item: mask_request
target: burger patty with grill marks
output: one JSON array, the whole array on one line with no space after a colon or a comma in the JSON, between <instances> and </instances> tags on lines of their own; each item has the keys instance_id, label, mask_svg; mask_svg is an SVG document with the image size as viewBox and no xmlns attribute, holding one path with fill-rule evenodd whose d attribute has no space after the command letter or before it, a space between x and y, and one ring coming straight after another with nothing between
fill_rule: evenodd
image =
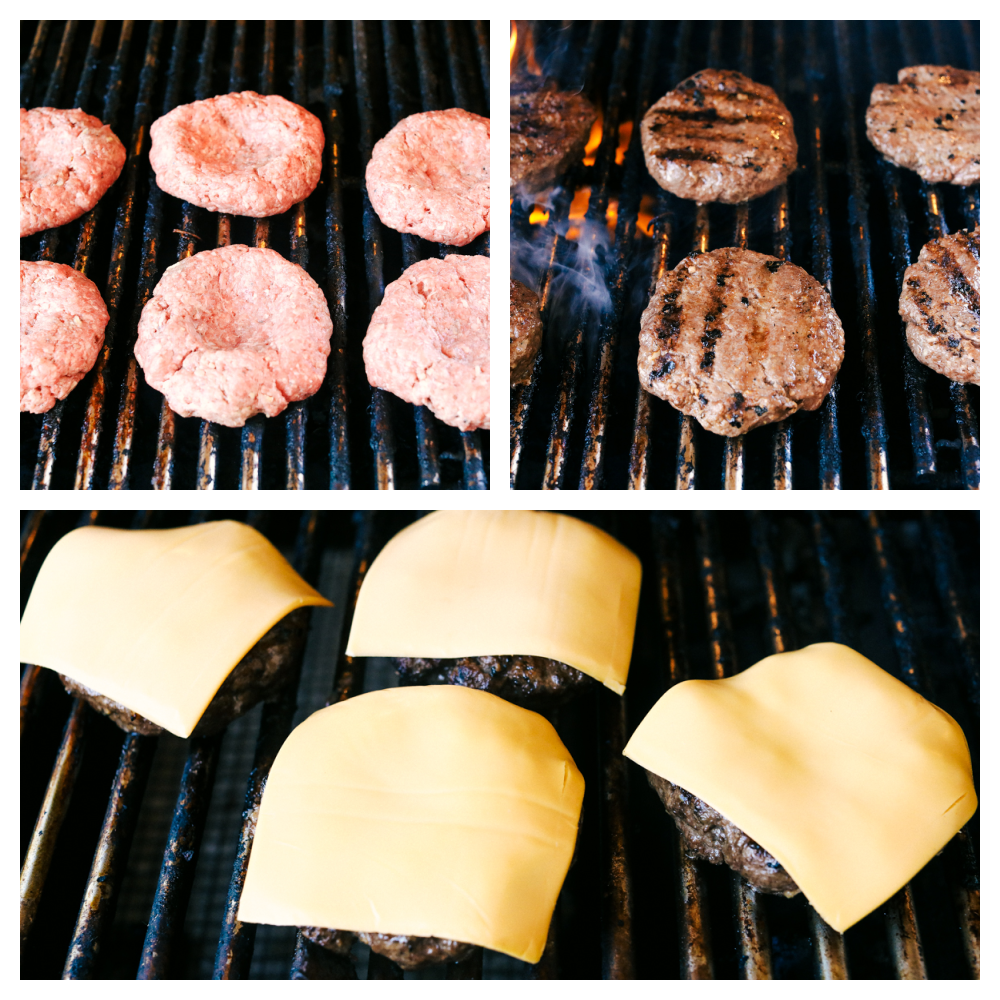
<instances>
[{"instance_id":1,"label":"burger patty with grill marks","mask_svg":"<svg viewBox=\"0 0 1000 1000\"><path fill-rule=\"evenodd\" d=\"M917 360L955 382L980 384L980 279L979 264L980 230L978 226L971 233L965 230L930 241L921 250L917 261L906 270L899 305L899 313L906 322L906 339Z\"/></svg>"},{"instance_id":2,"label":"burger patty with grill marks","mask_svg":"<svg viewBox=\"0 0 1000 1000\"><path fill-rule=\"evenodd\" d=\"M923 65L903 68L898 71L898 84L879 83L874 87L866 114L867 136L876 149L894 164L917 172L922 179L930 183L948 182L959 185L973 184L980 180L980 73L946 66Z\"/></svg>"},{"instance_id":3,"label":"burger patty with grill marks","mask_svg":"<svg viewBox=\"0 0 1000 1000\"><path fill-rule=\"evenodd\" d=\"M640 322L638 372L642 387L698 421L707 430L732 438L762 425L783 419L800 409L815 410L831 389L844 357L844 332L826 289L800 267L764 254L735 248L724 248L684 258L674 270L663 273Z\"/></svg>"},{"instance_id":4,"label":"burger patty with grill marks","mask_svg":"<svg viewBox=\"0 0 1000 1000\"><path fill-rule=\"evenodd\" d=\"M462 961L470 957L476 949L474 945L442 938L362 932L358 933L315 927L300 927L299 929L305 938L339 955L347 955L356 937L366 944L375 952L389 959L405 970L414 970L433 964Z\"/></svg>"},{"instance_id":5,"label":"burger patty with grill marks","mask_svg":"<svg viewBox=\"0 0 1000 1000\"><path fill-rule=\"evenodd\" d=\"M791 114L773 90L735 71L707 69L692 75L650 107L641 124L642 145L648 170L658 184L679 197L702 202L740 203L760 196L784 182L796 165L797 147Z\"/></svg>"},{"instance_id":6,"label":"burger patty with grill marks","mask_svg":"<svg viewBox=\"0 0 1000 1000\"><path fill-rule=\"evenodd\" d=\"M297 653L304 643L309 623L309 608L298 608L280 620L257 641L228 675L205 710L191 736L208 736L220 731L236 718L243 715L259 702L274 697L287 679ZM144 716L66 676L59 675L64 687L71 696L82 699L127 732L135 732L145 735L162 735L166 730Z\"/></svg>"},{"instance_id":7,"label":"burger patty with grill marks","mask_svg":"<svg viewBox=\"0 0 1000 1000\"><path fill-rule=\"evenodd\" d=\"M542 338L542 325L537 294L520 282L511 278L510 283L510 377L511 383L527 382L530 378Z\"/></svg>"},{"instance_id":8,"label":"burger patty with grill marks","mask_svg":"<svg viewBox=\"0 0 1000 1000\"><path fill-rule=\"evenodd\" d=\"M703 858L715 864L726 864L758 889L770 893L792 897L801 891L789 874L777 860L743 831L703 800L665 779L647 770L648 781L675 822L687 856Z\"/></svg>"},{"instance_id":9,"label":"burger patty with grill marks","mask_svg":"<svg viewBox=\"0 0 1000 1000\"><path fill-rule=\"evenodd\" d=\"M396 658L397 669L402 679L416 683L446 683L483 690L522 705L552 704L595 682L591 677L562 662L542 657L518 655L502 655L445 659L423 658Z\"/></svg>"},{"instance_id":10,"label":"burger patty with grill marks","mask_svg":"<svg viewBox=\"0 0 1000 1000\"><path fill-rule=\"evenodd\" d=\"M582 95L558 91L551 82L539 89L522 89L524 84L513 84L510 99L510 185L527 193L539 192L549 187L583 155L597 113L592 104Z\"/></svg>"}]
</instances>

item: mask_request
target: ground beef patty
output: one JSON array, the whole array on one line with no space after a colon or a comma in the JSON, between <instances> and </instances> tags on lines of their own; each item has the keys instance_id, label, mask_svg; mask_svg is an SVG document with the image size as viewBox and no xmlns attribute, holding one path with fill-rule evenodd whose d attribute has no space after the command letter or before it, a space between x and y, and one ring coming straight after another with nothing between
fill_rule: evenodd
<instances>
[{"instance_id":1,"label":"ground beef patty","mask_svg":"<svg viewBox=\"0 0 1000 1000\"><path fill-rule=\"evenodd\" d=\"M369 200L382 222L396 231L414 234L431 241L458 246L466 245L489 228L490 198L490 124L487 118L457 108L416 114L403 119L375 144L365 177Z\"/></svg>"},{"instance_id":2,"label":"ground beef patty","mask_svg":"<svg viewBox=\"0 0 1000 1000\"><path fill-rule=\"evenodd\" d=\"M317 186L321 172L324 138L320 120L300 106L276 95L265 96L249 91L219 96L177 107L153 123L150 130L152 142L149 157L159 187L167 193L212 211L254 217L279 215L307 197Z\"/></svg>"},{"instance_id":3,"label":"ground beef patty","mask_svg":"<svg viewBox=\"0 0 1000 1000\"><path fill-rule=\"evenodd\" d=\"M510 186L531 194L549 187L583 155L597 112L591 103L581 95L559 91L551 81L538 90L533 83L521 82L512 85L510 100Z\"/></svg>"},{"instance_id":4,"label":"ground beef patty","mask_svg":"<svg viewBox=\"0 0 1000 1000\"><path fill-rule=\"evenodd\" d=\"M20 111L20 237L68 223L93 208L119 176L126 159L125 148L110 127L79 109L70 110L44 107Z\"/></svg>"},{"instance_id":5,"label":"ground beef patty","mask_svg":"<svg viewBox=\"0 0 1000 1000\"><path fill-rule=\"evenodd\" d=\"M347 955L356 937L376 952L388 958L405 970L412 970L439 963L460 961L470 957L475 949L474 945L442 938L384 934L371 932L348 932L316 927L300 927L301 934L308 940L338 954Z\"/></svg>"},{"instance_id":6,"label":"ground beef patty","mask_svg":"<svg viewBox=\"0 0 1000 1000\"><path fill-rule=\"evenodd\" d=\"M207 707L191 736L206 736L221 731L233 720L244 714L259 702L274 696L288 677L296 656L304 644L308 625L310 608L300 608L291 612L269 629L245 655L227 677ZM150 720L119 703L61 674L62 684L70 695L82 699L110 719L123 730L148 735L161 735L165 730Z\"/></svg>"},{"instance_id":7,"label":"ground beef patty","mask_svg":"<svg viewBox=\"0 0 1000 1000\"><path fill-rule=\"evenodd\" d=\"M683 259L674 270L663 273L641 320L638 371L642 386L715 433L731 437L784 418L801 409L816 410L830 390L844 357L844 331L826 290L801 268L763 254L734 248L724 248Z\"/></svg>"},{"instance_id":8,"label":"ground beef patty","mask_svg":"<svg viewBox=\"0 0 1000 1000\"><path fill-rule=\"evenodd\" d=\"M562 662L542 657L519 655L502 655L458 658L454 659L419 658L395 658L397 669L402 679L412 683L447 683L490 692L515 703L531 705L552 704L594 683L593 678Z\"/></svg>"},{"instance_id":9,"label":"ground beef patty","mask_svg":"<svg viewBox=\"0 0 1000 1000\"><path fill-rule=\"evenodd\" d=\"M704 801L682 788L647 770L648 781L675 822L686 852L689 856L703 858L715 864L726 864L758 889L770 893L789 897L799 894L798 886L779 862L768 852L745 833Z\"/></svg>"},{"instance_id":10,"label":"ground beef patty","mask_svg":"<svg viewBox=\"0 0 1000 1000\"><path fill-rule=\"evenodd\" d=\"M20 408L21 412L42 413L51 409L59 399L64 399L93 366L104 342L104 330L110 318L105 304L95 284L78 271L64 264L20 261Z\"/></svg>"},{"instance_id":11,"label":"ground beef patty","mask_svg":"<svg viewBox=\"0 0 1000 1000\"><path fill-rule=\"evenodd\" d=\"M273 418L291 402L307 398L318 390L325 374L332 323L323 293L306 271L271 250L233 245L193 255L167 269L142 312L134 353L150 385L164 394L172 410L182 416L197 416L231 427L239 427L258 412Z\"/></svg>"},{"instance_id":12,"label":"ground beef patty","mask_svg":"<svg viewBox=\"0 0 1000 1000\"><path fill-rule=\"evenodd\" d=\"M641 140L648 171L659 185L679 197L703 203L710 202L738 203L760 196L782 183L795 168L798 149L791 114L772 89L734 71L705 69L683 81L650 108L641 122Z\"/></svg>"},{"instance_id":13,"label":"ground beef patty","mask_svg":"<svg viewBox=\"0 0 1000 1000\"><path fill-rule=\"evenodd\" d=\"M364 363L370 384L387 390L408 402L428 407L440 420L463 431L489 427L489 258L480 256L448 255L443 260L433 258L416 262L385 289L384 298L372 316L363 344Z\"/></svg>"},{"instance_id":14,"label":"ground beef patty","mask_svg":"<svg viewBox=\"0 0 1000 1000\"><path fill-rule=\"evenodd\" d=\"M530 378L536 356L540 346L542 337L542 326L537 295L531 289L511 278L510 283L510 377L511 383L525 382Z\"/></svg>"},{"instance_id":15,"label":"ground beef patty","mask_svg":"<svg viewBox=\"0 0 1000 1000\"><path fill-rule=\"evenodd\" d=\"M906 270L899 305L899 313L906 322L906 339L916 359L955 382L980 382L980 274L979 263L980 231L978 226L971 233L964 230L929 242L921 250L917 261Z\"/></svg>"},{"instance_id":16,"label":"ground beef patty","mask_svg":"<svg viewBox=\"0 0 1000 1000\"><path fill-rule=\"evenodd\" d=\"M898 70L898 85L879 83L874 87L866 114L867 136L876 149L894 164L917 172L928 183L948 182L959 185L973 184L980 180L980 73L946 66L913 66Z\"/></svg>"}]
</instances>

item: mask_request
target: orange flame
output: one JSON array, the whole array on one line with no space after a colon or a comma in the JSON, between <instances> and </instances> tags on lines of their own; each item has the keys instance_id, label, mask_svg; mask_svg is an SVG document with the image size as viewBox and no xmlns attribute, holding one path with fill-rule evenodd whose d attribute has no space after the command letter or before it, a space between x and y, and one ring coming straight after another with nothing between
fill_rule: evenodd
<instances>
[{"instance_id":1,"label":"orange flame","mask_svg":"<svg viewBox=\"0 0 1000 1000\"><path fill-rule=\"evenodd\" d=\"M529 223L533 225L546 225L549 218L549 212L538 206L535 206L532 211L529 217Z\"/></svg>"},{"instance_id":2,"label":"orange flame","mask_svg":"<svg viewBox=\"0 0 1000 1000\"><path fill-rule=\"evenodd\" d=\"M606 213L606 222L612 238L614 238L615 230L617 225L618 213L618 199L613 199L609 201Z\"/></svg>"},{"instance_id":3,"label":"orange flame","mask_svg":"<svg viewBox=\"0 0 1000 1000\"><path fill-rule=\"evenodd\" d=\"M585 150L583 164L589 166L595 165L596 160L596 152L600 145L602 134L603 117L599 109L598 115L592 127L590 135Z\"/></svg>"},{"instance_id":4,"label":"orange flame","mask_svg":"<svg viewBox=\"0 0 1000 1000\"><path fill-rule=\"evenodd\" d=\"M633 127L633 122L629 121L620 124L618 132L619 143L615 155L615 163L621 165L624 161L625 157L631 138Z\"/></svg>"},{"instance_id":5,"label":"orange flame","mask_svg":"<svg viewBox=\"0 0 1000 1000\"><path fill-rule=\"evenodd\" d=\"M517 30L515 22L511 22L510 45L510 60L512 65L516 47L517 37Z\"/></svg>"},{"instance_id":6,"label":"orange flame","mask_svg":"<svg viewBox=\"0 0 1000 1000\"><path fill-rule=\"evenodd\" d=\"M655 212L656 200L654 196L646 194L642 197L640 205L637 223L637 228L650 237L654 236L653 227L653 220L655 216Z\"/></svg>"},{"instance_id":7,"label":"orange flame","mask_svg":"<svg viewBox=\"0 0 1000 1000\"><path fill-rule=\"evenodd\" d=\"M569 210L569 221L579 223L585 219L591 193L590 187L583 187L576 191ZM568 240L577 240L580 236L580 227L572 224L564 236Z\"/></svg>"}]
</instances>

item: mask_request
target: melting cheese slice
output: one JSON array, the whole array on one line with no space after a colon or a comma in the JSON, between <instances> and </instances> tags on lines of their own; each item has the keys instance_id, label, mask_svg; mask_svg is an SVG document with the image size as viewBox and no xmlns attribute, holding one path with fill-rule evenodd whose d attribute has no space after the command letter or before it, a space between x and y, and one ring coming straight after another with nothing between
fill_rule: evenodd
<instances>
[{"instance_id":1,"label":"melting cheese slice","mask_svg":"<svg viewBox=\"0 0 1000 1000\"><path fill-rule=\"evenodd\" d=\"M532 655L561 661L593 677L620 695L625 688L633 641L641 577L640 559L606 533L572 517L531 511L442 511L426 516L395 536L375 559L362 584L347 649L348 655L447 658L489 655Z\"/></svg>"},{"instance_id":2,"label":"melting cheese slice","mask_svg":"<svg viewBox=\"0 0 1000 1000\"><path fill-rule=\"evenodd\" d=\"M446 938L484 946L532 963L540 960L556 900L572 858L584 793L584 780L552 726L543 717L482 691L450 686L427 686L379 690L320 710L295 729L281 749L270 772L262 802L239 912L240 921Z\"/></svg>"},{"instance_id":3,"label":"melting cheese slice","mask_svg":"<svg viewBox=\"0 0 1000 1000\"><path fill-rule=\"evenodd\" d=\"M226 677L259 638L290 611L305 605L331 605L304 581L265 537L251 527L228 520L172 529L135 531L89 526L70 532L53 547L39 572L21 622L21 661L49 667L126 706L178 736L188 737Z\"/></svg>"},{"instance_id":4,"label":"melting cheese slice","mask_svg":"<svg viewBox=\"0 0 1000 1000\"><path fill-rule=\"evenodd\" d=\"M825 643L769 657L736 676L720 680L682 682L666 692L641 723L623 752L636 763L697 795L756 840L782 864L826 922L842 933L901 888L957 833L978 808L968 748L961 729L951 717L860 654L841 644Z\"/></svg>"}]
</instances>

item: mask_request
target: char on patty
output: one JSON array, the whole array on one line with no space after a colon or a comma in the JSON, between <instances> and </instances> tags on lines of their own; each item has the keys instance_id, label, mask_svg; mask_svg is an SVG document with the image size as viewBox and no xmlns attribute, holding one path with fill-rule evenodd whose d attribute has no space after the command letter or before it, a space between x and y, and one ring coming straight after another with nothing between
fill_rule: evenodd
<instances>
[{"instance_id":1,"label":"char on patty","mask_svg":"<svg viewBox=\"0 0 1000 1000\"><path fill-rule=\"evenodd\" d=\"M732 438L761 425L784 419L800 409L816 410L831 388L844 357L844 331L825 288L798 266L760 253L734 248L724 248L684 258L673 270L663 273L640 322L638 372L642 387L698 421L707 430Z\"/></svg>"},{"instance_id":2,"label":"char on patty","mask_svg":"<svg viewBox=\"0 0 1000 1000\"><path fill-rule=\"evenodd\" d=\"M641 123L642 145L648 170L656 183L679 197L704 202L740 203L760 196L784 182L795 166L798 151L791 115L774 90L734 71L705 69L683 81L649 108Z\"/></svg>"},{"instance_id":3,"label":"char on patty","mask_svg":"<svg viewBox=\"0 0 1000 1000\"><path fill-rule=\"evenodd\" d=\"M270 628L245 655L229 674L209 704L191 735L195 737L211 735L220 731L236 718L244 714L259 702L274 697L288 677L296 656L304 643L308 627L310 608L297 608ZM123 730L148 735L161 735L165 730L150 720L119 703L65 676L59 675L64 687L71 696L82 699L114 722Z\"/></svg>"},{"instance_id":4,"label":"char on patty","mask_svg":"<svg viewBox=\"0 0 1000 1000\"><path fill-rule=\"evenodd\" d=\"M726 864L757 888L768 893L793 896L801 890L780 863L768 852L706 802L677 785L647 770L647 778L669 814L674 820L688 855L705 859L715 864Z\"/></svg>"},{"instance_id":5,"label":"char on patty","mask_svg":"<svg viewBox=\"0 0 1000 1000\"><path fill-rule=\"evenodd\" d=\"M538 298L534 291L515 279L510 280L510 379L512 384L530 380L534 364L542 340L542 326Z\"/></svg>"},{"instance_id":6,"label":"char on patty","mask_svg":"<svg viewBox=\"0 0 1000 1000\"><path fill-rule=\"evenodd\" d=\"M510 99L510 167L511 187L530 194L542 191L551 186L582 156L597 114L592 104L582 95L560 91L552 81L537 89L533 82L512 83Z\"/></svg>"},{"instance_id":7,"label":"char on patty","mask_svg":"<svg viewBox=\"0 0 1000 1000\"><path fill-rule=\"evenodd\" d=\"M416 683L447 683L487 691L513 702L530 705L553 704L595 682L591 677L562 662L542 657L518 655L505 655L445 659L423 658L396 658L397 669L402 679Z\"/></svg>"},{"instance_id":8,"label":"char on patty","mask_svg":"<svg viewBox=\"0 0 1000 1000\"><path fill-rule=\"evenodd\" d=\"M979 264L980 230L978 226L971 233L965 230L930 241L921 250L917 261L906 270L899 305L900 316L906 321L906 339L916 359L955 382L980 383L980 281Z\"/></svg>"},{"instance_id":9,"label":"char on patty","mask_svg":"<svg viewBox=\"0 0 1000 1000\"><path fill-rule=\"evenodd\" d=\"M299 928L305 938L340 955L347 955L356 937L377 953L389 959L405 970L413 970L440 963L461 961L470 957L475 949L474 945L442 938L384 934L371 932L350 932L331 929L305 926Z\"/></svg>"},{"instance_id":10,"label":"char on patty","mask_svg":"<svg viewBox=\"0 0 1000 1000\"><path fill-rule=\"evenodd\" d=\"M894 164L917 172L922 179L930 183L948 182L959 185L973 184L980 180L980 73L946 66L923 65L903 68L898 71L898 84L879 83L874 87L866 114L867 136L878 151Z\"/></svg>"}]
</instances>

